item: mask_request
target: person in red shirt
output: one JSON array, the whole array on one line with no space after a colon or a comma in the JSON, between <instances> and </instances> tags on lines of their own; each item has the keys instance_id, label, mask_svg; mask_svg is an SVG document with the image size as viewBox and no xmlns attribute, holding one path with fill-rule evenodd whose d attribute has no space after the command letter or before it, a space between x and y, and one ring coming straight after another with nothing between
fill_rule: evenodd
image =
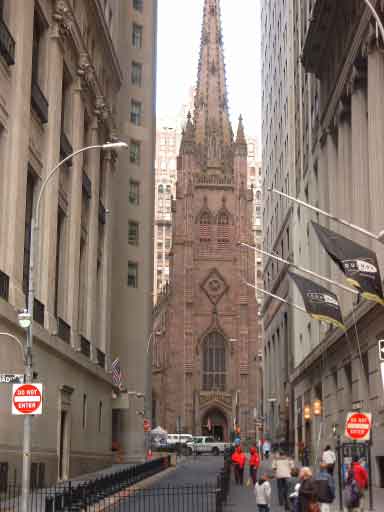
<instances>
[{"instance_id":1,"label":"person in red shirt","mask_svg":"<svg viewBox=\"0 0 384 512\"><path fill-rule=\"evenodd\" d=\"M254 486L255 486L257 479L257 471L259 467L260 463L260 458L258 453L256 447L251 447L250 452L251 456L250 457L249 465L250 471L250 476L252 480Z\"/></svg>"},{"instance_id":2,"label":"person in red shirt","mask_svg":"<svg viewBox=\"0 0 384 512\"><path fill-rule=\"evenodd\" d=\"M244 469L244 468L246 461L246 457L240 446L237 446L237 447L235 451L232 456L232 462L234 466L234 468L235 480L236 484L243 485Z\"/></svg>"},{"instance_id":3,"label":"person in red shirt","mask_svg":"<svg viewBox=\"0 0 384 512\"><path fill-rule=\"evenodd\" d=\"M361 494L360 505L360 510L364 510L364 501L365 491L368 486L368 473L366 469L359 463L358 457L354 457L351 466L350 470L356 483L359 488Z\"/></svg>"}]
</instances>

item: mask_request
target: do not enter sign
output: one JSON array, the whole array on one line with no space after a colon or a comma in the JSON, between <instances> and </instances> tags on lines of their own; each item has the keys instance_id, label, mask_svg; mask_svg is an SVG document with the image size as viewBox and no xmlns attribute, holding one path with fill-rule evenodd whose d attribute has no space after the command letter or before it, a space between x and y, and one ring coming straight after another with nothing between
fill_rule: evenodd
<instances>
[{"instance_id":1,"label":"do not enter sign","mask_svg":"<svg viewBox=\"0 0 384 512\"><path fill-rule=\"evenodd\" d=\"M12 405L12 414L17 415L23 415L27 414L42 415L42 384L25 384L21 385L13 384Z\"/></svg>"},{"instance_id":2,"label":"do not enter sign","mask_svg":"<svg viewBox=\"0 0 384 512\"><path fill-rule=\"evenodd\" d=\"M347 415L345 432L345 436L353 440L361 441L365 441L369 440L370 436L370 432L372 425L372 413L363 413L360 412L356 413L350 413Z\"/></svg>"}]
</instances>

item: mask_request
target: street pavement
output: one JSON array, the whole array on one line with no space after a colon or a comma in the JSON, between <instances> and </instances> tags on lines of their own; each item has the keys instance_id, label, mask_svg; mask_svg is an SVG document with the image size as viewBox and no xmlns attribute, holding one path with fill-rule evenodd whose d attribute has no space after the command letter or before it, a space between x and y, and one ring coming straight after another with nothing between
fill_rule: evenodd
<instances>
[{"instance_id":1,"label":"street pavement","mask_svg":"<svg viewBox=\"0 0 384 512\"><path fill-rule=\"evenodd\" d=\"M207 456L182 458L175 469L167 472L163 476L157 475L155 480L148 485L144 482L137 485L135 489L129 490L126 496L104 510L111 512L215 512L217 480L217 476L224 465L223 457Z\"/></svg>"}]
</instances>

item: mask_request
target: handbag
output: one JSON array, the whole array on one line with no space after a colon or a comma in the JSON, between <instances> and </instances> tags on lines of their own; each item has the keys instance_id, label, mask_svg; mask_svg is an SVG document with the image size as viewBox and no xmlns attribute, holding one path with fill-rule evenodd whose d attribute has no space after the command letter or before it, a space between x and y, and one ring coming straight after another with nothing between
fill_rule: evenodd
<instances>
[{"instance_id":1,"label":"handbag","mask_svg":"<svg viewBox=\"0 0 384 512\"><path fill-rule=\"evenodd\" d=\"M308 508L308 512L321 512L320 506L318 502L310 502Z\"/></svg>"}]
</instances>

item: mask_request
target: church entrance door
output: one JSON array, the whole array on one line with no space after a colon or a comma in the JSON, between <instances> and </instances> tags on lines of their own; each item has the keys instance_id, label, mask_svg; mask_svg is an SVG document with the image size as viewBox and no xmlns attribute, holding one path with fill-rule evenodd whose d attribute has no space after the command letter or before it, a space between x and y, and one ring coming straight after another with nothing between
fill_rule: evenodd
<instances>
[{"instance_id":1,"label":"church entrance door","mask_svg":"<svg viewBox=\"0 0 384 512\"><path fill-rule=\"evenodd\" d=\"M202 420L202 425L201 427L202 435L207 436L211 436L215 438L215 440L224 442L228 440L228 424L227 419L224 413L220 409L214 408L203 414Z\"/></svg>"}]
</instances>

